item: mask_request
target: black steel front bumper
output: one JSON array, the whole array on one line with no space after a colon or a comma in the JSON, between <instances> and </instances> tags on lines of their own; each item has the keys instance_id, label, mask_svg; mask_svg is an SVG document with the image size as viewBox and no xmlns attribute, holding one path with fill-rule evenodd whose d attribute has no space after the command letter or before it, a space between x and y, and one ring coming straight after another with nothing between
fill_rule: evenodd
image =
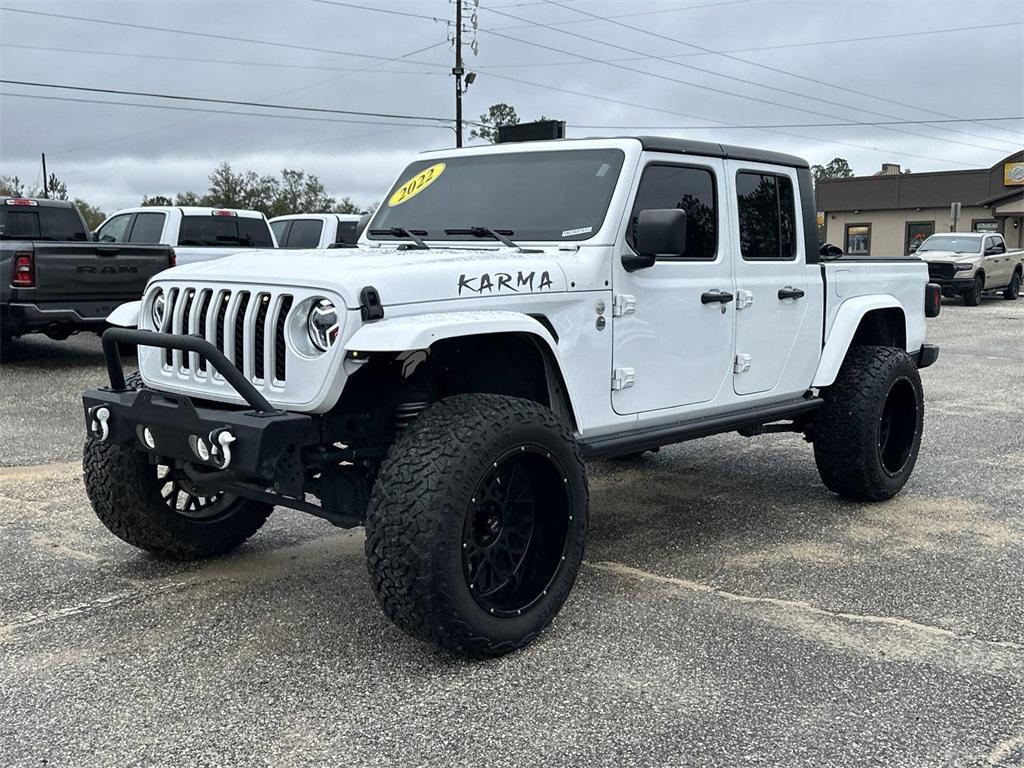
<instances>
[{"instance_id":1,"label":"black steel front bumper","mask_svg":"<svg viewBox=\"0 0 1024 768\"><path fill-rule=\"evenodd\" d=\"M320 426L315 416L276 411L261 394L215 346L198 337L114 328L103 333L102 342L111 387L85 391L83 397L87 433L93 438L130 446L155 456L188 464L216 483L242 482L289 496L302 496L304 480L302 449L319 443ZM196 352L227 380L249 404L250 408L194 403L190 398L146 389L128 390L117 347L120 343Z\"/></svg>"}]
</instances>

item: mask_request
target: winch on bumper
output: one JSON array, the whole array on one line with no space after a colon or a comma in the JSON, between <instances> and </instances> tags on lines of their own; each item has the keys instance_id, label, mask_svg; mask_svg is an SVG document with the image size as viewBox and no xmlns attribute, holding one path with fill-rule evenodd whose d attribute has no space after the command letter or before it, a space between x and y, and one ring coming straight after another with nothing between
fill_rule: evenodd
<instances>
[{"instance_id":1,"label":"winch on bumper","mask_svg":"<svg viewBox=\"0 0 1024 768\"><path fill-rule=\"evenodd\" d=\"M285 496L302 497L304 481L302 448L319 443L319 425L312 416L275 410L263 396L217 348L203 338L117 328L104 332L102 342L111 388L91 389L82 394L87 430L93 439L129 445L154 456L193 465L196 476L219 482L245 482ZM252 409L195 405L190 398L146 389L127 389L117 345L126 343L199 353L246 401Z\"/></svg>"}]
</instances>

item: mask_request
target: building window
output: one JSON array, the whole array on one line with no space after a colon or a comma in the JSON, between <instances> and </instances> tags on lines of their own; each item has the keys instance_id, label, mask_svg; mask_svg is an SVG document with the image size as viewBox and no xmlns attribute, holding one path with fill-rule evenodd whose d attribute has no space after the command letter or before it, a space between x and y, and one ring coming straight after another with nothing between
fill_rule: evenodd
<instances>
[{"instance_id":1,"label":"building window","mask_svg":"<svg viewBox=\"0 0 1024 768\"><path fill-rule=\"evenodd\" d=\"M855 256L863 256L870 255L871 224L847 224L845 228L845 254Z\"/></svg>"},{"instance_id":2,"label":"building window","mask_svg":"<svg viewBox=\"0 0 1024 768\"><path fill-rule=\"evenodd\" d=\"M906 226L906 231L905 254L911 254L915 253L921 244L930 236L935 233L935 221L929 221L927 222L908 222Z\"/></svg>"},{"instance_id":3,"label":"building window","mask_svg":"<svg viewBox=\"0 0 1024 768\"><path fill-rule=\"evenodd\" d=\"M795 202L792 182L789 177L764 173L740 172L736 176L741 253L744 260L792 260L796 253L796 225Z\"/></svg>"},{"instance_id":4,"label":"building window","mask_svg":"<svg viewBox=\"0 0 1024 768\"><path fill-rule=\"evenodd\" d=\"M977 232L991 232L996 233L1000 232L999 222L994 219L974 219L972 222L972 231Z\"/></svg>"}]
</instances>

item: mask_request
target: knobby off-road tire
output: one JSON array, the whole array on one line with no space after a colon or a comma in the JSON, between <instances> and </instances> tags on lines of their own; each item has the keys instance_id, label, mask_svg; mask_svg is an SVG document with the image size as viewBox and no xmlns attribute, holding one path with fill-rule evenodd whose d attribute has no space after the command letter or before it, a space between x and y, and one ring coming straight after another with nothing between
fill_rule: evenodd
<instances>
[{"instance_id":1,"label":"knobby off-road tire","mask_svg":"<svg viewBox=\"0 0 1024 768\"><path fill-rule=\"evenodd\" d=\"M169 559L190 560L221 554L238 546L258 530L272 511L272 506L224 494L207 497L195 492L184 479L173 479L175 475L162 476L163 472L174 472L170 467L158 468L144 452L131 447L101 442L91 437L86 440L83 458L84 479L88 497L100 521L113 533L128 544ZM128 388L140 389L143 385L137 373L127 379Z\"/></svg>"},{"instance_id":2,"label":"knobby off-road tire","mask_svg":"<svg viewBox=\"0 0 1024 768\"><path fill-rule=\"evenodd\" d=\"M911 357L903 350L891 347L866 346L851 348L834 384L824 392L825 404L817 411L813 428L814 455L820 476L827 488L841 496L862 501L881 501L891 498L902 489L911 475L917 459L923 431L923 392L919 373Z\"/></svg>"},{"instance_id":3,"label":"knobby off-road tire","mask_svg":"<svg viewBox=\"0 0 1024 768\"><path fill-rule=\"evenodd\" d=\"M980 306L984 285L984 281L981 275L976 275L973 282L972 288L963 293L963 297L965 305L970 306Z\"/></svg>"},{"instance_id":4,"label":"knobby off-road tire","mask_svg":"<svg viewBox=\"0 0 1024 768\"><path fill-rule=\"evenodd\" d=\"M390 449L380 469L367 513L365 550L372 585L386 616L411 636L434 643L456 655L472 657L497 656L527 645L550 623L567 598L582 561L588 518L588 488L582 460L571 431L547 408L525 399L487 394L469 394L450 397L426 409Z\"/></svg>"},{"instance_id":5,"label":"knobby off-road tire","mask_svg":"<svg viewBox=\"0 0 1024 768\"><path fill-rule=\"evenodd\" d=\"M1004 299L1009 300L1015 300L1019 297L1021 285L1021 271L1015 271L1010 283L1004 291L1003 294Z\"/></svg>"}]
</instances>

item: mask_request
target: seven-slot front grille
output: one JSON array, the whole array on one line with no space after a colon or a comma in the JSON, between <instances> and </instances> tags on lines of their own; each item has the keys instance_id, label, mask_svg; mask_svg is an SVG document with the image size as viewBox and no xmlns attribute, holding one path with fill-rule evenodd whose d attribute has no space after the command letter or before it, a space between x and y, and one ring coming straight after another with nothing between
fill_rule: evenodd
<instances>
[{"instance_id":1,"label":"seven-slot front grille","mask_svg":"<svg viewBox=\"0 0 1024 768\"><path fill-rule=\"evenodd\" d=\"M285 336L287 316L295 302L292 295L258 291L211 288L172 287L165 290L165 315L162 331L177 334L199 335L215 345L249 380L283 383L287 375ZM223 380L198 354L166 349L161 359L165 369L203 379L211 375L217 380Z\"/></svg>"}]
</instances>

